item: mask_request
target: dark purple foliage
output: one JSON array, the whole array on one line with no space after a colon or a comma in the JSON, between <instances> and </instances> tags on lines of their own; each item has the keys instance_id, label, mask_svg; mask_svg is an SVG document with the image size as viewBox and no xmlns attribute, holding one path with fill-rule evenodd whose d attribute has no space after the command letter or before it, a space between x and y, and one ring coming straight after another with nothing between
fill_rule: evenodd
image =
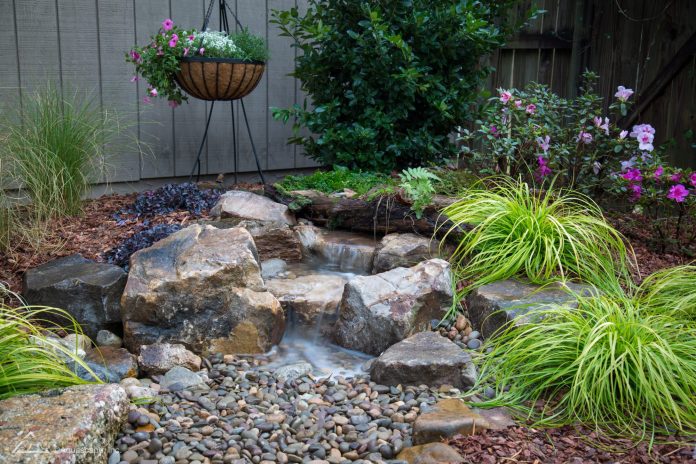
<instances>
[{"instance_id":1,"label":"dark purple foliage","mask_svg":"<svg viewBox=\"0 0 696 464\"><path fill-rule=\"evenodd\" d=\"M139 250L150 247L156 242L165 238L175 232L180 230L181 226L177 224L160 224L152 227L144 229L123 241L116 247L104 253L104 259L109 263L123 267L127 272L129 268L129 260L132 254Z\"/></svg>"},{"instance_id":2,"label":"dark purple foliage","mask_svg":"<svg viewBox=\"0 0 696 464\"><path fill-rule=\"evenodd\" d=\"M187 211L197 216L201 216L215 205L219 199L221 192L213 189L207 190L201 190L195 183L183 183L181 184L168 184L153 191L147 191L138 195L130 208L123 210L116 215L119 221L121 214L134 214L138 216L151 216L167 214L176 211Z\"/></svg>"}]
</instances>

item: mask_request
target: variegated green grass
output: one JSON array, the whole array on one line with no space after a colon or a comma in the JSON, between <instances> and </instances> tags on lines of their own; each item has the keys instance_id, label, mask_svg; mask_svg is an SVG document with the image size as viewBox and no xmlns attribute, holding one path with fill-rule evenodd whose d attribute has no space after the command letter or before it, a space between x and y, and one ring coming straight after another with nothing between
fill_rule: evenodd
<instances>
[{"instance_id":1,"label":"variegated green grass","mask_svg":"<svg viewBox=\"0 0 696 464\"><path fill-rule=\"evenodd\" d=\"M654 313L661 313L668 312L673 313L676 317L696 321L696 265L684 265L661 270L647 277L638 288L637 296L644 310Z\"/></svg>"}]
</instances>

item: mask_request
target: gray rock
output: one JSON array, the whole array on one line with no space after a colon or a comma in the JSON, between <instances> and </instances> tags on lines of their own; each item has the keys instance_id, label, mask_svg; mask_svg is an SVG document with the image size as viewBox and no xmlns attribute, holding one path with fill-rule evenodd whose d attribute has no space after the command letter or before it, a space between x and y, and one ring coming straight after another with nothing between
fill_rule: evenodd
<instances>
[{"instance_id":1,"label":"gray rock","mask_svg":"<svg viewBox=\"0 0 696 464\"><path fill-rule=\"evenodd\" d=\"M102 464L107 463L116 436L128 413L129 403L125 392L119 385L86 385L70 387L63 390L54 390L39 394L20 396L0 401L0 423L13 425L9 427L0 427L0 463L45 464L57 462L83 464Z\"/></svg>"},{"instance_id":2,"label":"gray rock","mask_svg":"<svg viewBox=\"0 0 696 464\"><path fill-rule=\"evenodd\" d=\"M351 279L345 287L335 333L335 338L338 344L344 347L377 355L393 344L398 342L417 332L428 330L431 319L441 319L453 303L452 278L449 263L439 259L432 259L411 268L397 268L390 271L372 276L359 276Z\"/></svg>"},{"instance_id":3,"label":"gray rock","mask_svg":"<svg viewBox=\"0 0 696 464\"><path fill-rule=\"evenodd\" d=\"M478 331L485 337L489 337L502 328L509 322L516 318L517 323L526 323L531 321L525 316L529 311L543 309L553 304L566 304L576 306L576 298L571 294L559 283L551 284L544 287L513 279L496 282L483 286L469 293L466 300L470 320L473 328ZM581 294L587 294L593 291L591 286L568 282L567 287L573 292Z\"/></svg>"},{"instance_id":4,"label":"gray rock","mask_svg":"<svg viewBox=\"0 0 696 464\"><path fill-rule=\"evenodd\" d=\"M286 312L294 314L300 324L314 326L320 319L324 326L335 322L337 309L341 300L347 280L339 275L330 274L311 274L309 275L299 276L293 279L271 279L267 281L268 291L277 297Z\"/></svg>"},{"instance_id":5,"label":"gray rock","mask_svg":"<svg viewBox=\"0 0 696 464\"><path fill-rule=\"evenodd\" d=\"M238 218L225 218L227 219L209 220L203 220L198 223L205 225L208 224L220 229L238 227L242 227L248 230L252 236L256 245L260 260L264 261L276 259L280 259L289 262L299 262L302 258L302 247L291 227L284 223L280 223L272 221L249 220Z\"/></svg>"},{"instance_id":6,"label":"gray rock","mask_svg":"<svg viewBox=\"0 0 696 464\"><path fill-rule=\"evenodd\" d=\"M138 365L136 357L125 349L109 346L102 346L87 353L86 360L104 367L117 376L117 382L128 377L137 377L139 372Z\"/></svg>"},{"instance_id":7,"label":"gray rock","mask_svg":"<svg viewBox=\"0 0 696 464\"><path fill-rule=\"evenodd\" d=\"M219 202L211 209L210 216L218 218L237 218L272 222L289 225L294 225L296 221L294 217L287 206L275 202L268 198L250 192L242 191L228 191L221 196Z\"/></svg>"},{"instance_id":8,"label":"gray rock","mask_svg":"<svg viewBox=\"0 0 696 464\"><path fill-rule=\"evenodd\" d=\"M304 258L314 258L329 263L342 271L355 271L365 273L370 273L373 266L376 244L373 238L344 231L331 231L308 225L303 225L293 228L302 245Z\"/></svg>"},{"instance_id":9,"label":"gray rock","mask_svg":"<svg viewBox=\"0 0 696 464\"><path fill-rule=\"evenodd\" d=\"M123 342L121 338L115 334L107 330L100 330L97 334L96 341L97 346L110 346L120 348Z\"/></svg>"},{"instance_id":10,"label":"gray rock","mask_svg":"<svg viewBox=\"0 0 696 464\"><path fill-rule=\"evenodd\" d=\"M437 256L437 252L438 242L415 234L405 233L403 234L398 233L394 234L389 234L383 237L377 249L375 257L373 273L377 274L383 272L399 267L410 267L416 265L421 262Z\"/></svg>"},{"instance_id":11,"label":"gray rock","mask_svg":"<svg viewBox=\"0 0 696 464\"><path fill-rule=\"evenodd\" d=\"M137 252L131 258L131 267L122 300L125 345L135 353L143 345L165 342L182 344L195 353L262 353L267 351L282 338L285 325L283 310L277 299L266 290L260 271L256 247L250 233L244 228L216 229L211 226L192 225L158 242L151 247Z\"/></svg>"},{"instance_id":12,"label":"gray rock","mask_svg":"<svg viewBox=\"0 0 696 464\"><path fill-rule=\"evenodd\" d=\"M261 263L261 268L262 278L266 281L271 278L275 277L287 270L287 264L285 260L279 259L269 259Z\"/></svg>"},{"instance_id":13,"label":"gray rock","mask_svg":"<svg viewBox=\"0 0 696 464\"><path fill-rule=\"evenodd\" d=\"M311 364L307 362L300 362L298 363L290 364L276 369L274 375L280 382L284 382L288 380L293 380L300 377L312 372L313 368Z\"/></svg>"},{"instance_id":14,"label":"gray rock","mask_svg":"<svg viewBox=\"0 0 696 464\"><path fill-rule=\"evenodd\" d=\"M69 361L66 363L77 376L84 380L92 382L98 380L105 383L118 383L121 379L120 375L106 367L104 364L86 360L83 360L84 366L81 364L74 361Z\"/></svg>"},{"instance_id":15,"label":"gray rock","mask_svg":"<svg viewBox=\"0 0 696 464\"><path fill-rule=\"evenodd\" d=\"M84 333L92 339L96 338L98 331L102 329L118 329L121 323L120 310L120 298L126 283L126 273L120 267L109 264L93 262L77 254L49 262L26 272L24 276L22 293L28 304L41 305L64 309L81 325ZM44 313L43 317L51 317L54 322L66 325L66 319Z\"/></svg>"},{"instance_id":16,"label":"gray rock","mask_svg":"<svg viewBox=\"0 0 696 464\"><path fill-rule=\"evenodd\" d=\"M443 385L449 385L459 388L473 386L462 374L472 364L470 355L448 339L435 332L428 331L416 334L390 347L380 356L373 363L370 370L371 379L377 383L385 385L417 385L424 384L434 388Z\"/></svg>"},{"instance_id":17,"label":"gray rock","mask_svg":"<svg viewBox=\"0 0 696 464\"><path fill-rule=\"evenodd\" d=\"M178 384L182 389L186 389L194 387L202 387L207 386L204 381L200 376L186 368L180 366L176 366L167 372L162 379L160 384L162 388L170 389L171 385Z\"/></svg>"},{"instance_id":18,"label":"gray rock","mask_svg":"<svg viewBox=\"0 0 696 464\"><path fill-rule=\"evenodd\" d=\"M200 370L201 364L201 358L190 351L180 344L158 343L150 345L145 345L141 346L140 353L138 357L138 363L142 371L149 375L154 375L163 374L176 366L182 366L194 371Z\"/></svg>"}]
</instances>

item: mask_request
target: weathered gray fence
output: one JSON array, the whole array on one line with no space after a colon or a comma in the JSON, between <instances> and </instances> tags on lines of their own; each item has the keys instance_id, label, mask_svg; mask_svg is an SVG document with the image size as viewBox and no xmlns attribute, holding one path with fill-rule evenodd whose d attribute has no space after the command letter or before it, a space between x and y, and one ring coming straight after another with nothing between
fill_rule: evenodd
<instances>
[{"instance_id":1,"label":"weathered gray fence","mask_svg":"<svg viewBox=\"0 0 696 464\"><path fill-rule=\"evenodd\" d=\"M110 162L113 171L108 178L110 182L135 181L142 179L188 175L194 163L210 103L194 100L174 110L161 100L150 105L143 103L144 83L130 83L134 69L124 61L125 53L136 43L144 43L148 37L157 31L163 19L170 18L183 27L201 27L208 0L0 0L0 105L18 102L36 87L50 81L69 89L89 89L105 108L113 108L134 123L126 130L116 155ZM304 5L305 0L227 0L241 22L253 32L267 38L271 57L264 78L256 89L245 101L253 136L263 169L272 170L308 167L316 164L287 142L292 128L272 119L270 108L288 106L300 101L299 87L294 79L286 75L293 70L295 53L288 39L279 36L276 26L269 23L272 10ZM231 105L218 103L215 108L209 138L202 157L202 172L212 174L233 172ZM237 124L240 151L238 172L248 172L256 169L246 129ZM149 146L151 153L139 154L131 142L138 137ZM218 29L219 11L215 7L209 28Z\"/></svg>"}]
</instances>

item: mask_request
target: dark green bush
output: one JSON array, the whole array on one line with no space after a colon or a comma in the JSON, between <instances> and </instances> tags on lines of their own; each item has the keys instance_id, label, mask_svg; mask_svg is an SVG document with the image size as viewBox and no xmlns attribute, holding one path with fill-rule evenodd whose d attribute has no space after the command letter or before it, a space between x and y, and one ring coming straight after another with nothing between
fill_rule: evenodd
<instances>
[{"instance_id":1,"label":"dark green bush","mask_svg":"<svg viewBox=\"0 0 696 464\"><path fill-rule=\"evenodd\" d=\"M500 46L509 30L506 12L515 0L310 0L307 12L303 16L296 7L288 11L275 11L273 22L279 25L283 35L293 37L299 50L293 75L299 79L312 104L275 110L275 117L285 121L295 119L295 129L306 128L313 135L292 137L291 142L303 145L310 156L327 165L337 164L364 170L389 171L441 161L454 155L455 149L449 136L457 125L467 120L470 109L490 69L481 64L481 58Z\"/></svg>"}]
</instances>

